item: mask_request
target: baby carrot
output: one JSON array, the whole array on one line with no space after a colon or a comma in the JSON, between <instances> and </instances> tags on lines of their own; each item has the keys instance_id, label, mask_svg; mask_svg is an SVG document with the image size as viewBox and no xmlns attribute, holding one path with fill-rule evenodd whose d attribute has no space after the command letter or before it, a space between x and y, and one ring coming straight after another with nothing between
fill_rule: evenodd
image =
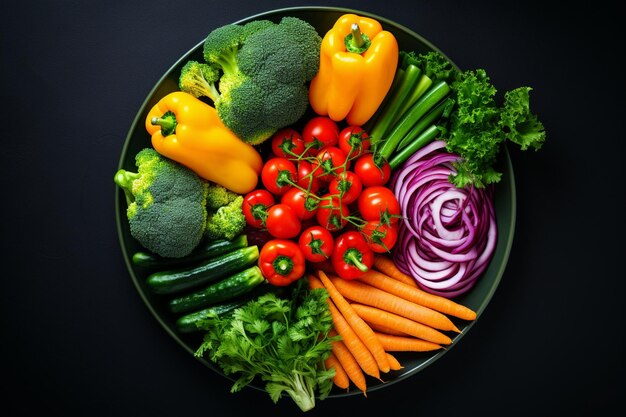
<instances>
[{"instance_id":1,"label":"baby carrot","mask_svg":"<svg viewBox=\"0 0 626 417\"><path fill-rule=\"evenodd\" d=\"M397 330L391 328L387 326L377 324L366 321L366 322L375 332L388 334L392 335L403 336L407 336L406 334Z\"/></svg>"},{"instance_id":2,"label":"baby carrot","mask_svg":"<svg viewBox=\"0 0 626 417\"><path fill-rule=\"evenodd\" d=\"M418 288L417 281L412 277L406 274L399 270L395 264L392 259L385 255L380 254L375 256L373 268L395 279L413 287Z\"/></svg>"},{"instance_id":3,"label":"baby carrot","mask_svg":"<svg viewBox=\"0 0 626 417\"><path fill-rule=\"evenodd\" d=\"M386 268L388 272L382 272L373 270L369 270L358 279L368 284L389 292L406 299L417 303L443 313L466 320L471 321L476 319L476 313L469 308L444 297L428 293L418 288L414 285L408 284L393 277L388 271L392 268L396 269L395 275L404 274L396 268L391 259L385 258L392 264Z\"/></svg>"},{"instance_id":4,"label":"baby carrot","mask_svg":"<svg viewBox=\"0 0 626 417\"><path fill-rule=\"evenodd\" d=\"M328 299L329 308L332 317L334 330L341 336L343 341L365 373L380 380L380 374L378 365L374 357L371 352L363 342L357 335L338 309L335 305L332 299ZM325 288L319 278L312 275L308 277L309 281L309 287L313 289L316 288Z\"/></svg>"},{"instance_id":5,"label":"baby carrot","mask_svg":"<svg viewBox=\"0 0 626 417\"><path fill-rule=\"evenodd\" d=\"M438 344L449 345L452 341L450 337L439 331L430 327L409 319L387 311L374 307L361 304L351 304L352 310L364 320L370 322L387 326L403 332L409 335Z\"/></svg>"},{"instance_id":6,"label":"baby carrot","mask_svg":"<svg viewBox=\"0 0 626 417\"><path fill-rule=\"evenodd\" d=\"M344 280L340 278L332 278L331 280L337 289L344 297L359 303L379 308L399 315L439 330L461 332L451 320L443 314L432 309L423 306L367 284L358 280Z\"/></svg>"},{"instance_id":7,"label":"baby carrot","mask_svg":"<svg viewBox=\"0 0 626 417\"><path fill-rule=\"evenodd\" d=\"M390 369L389 364L383 348L373 331L365 322L362 318L357 315L348 302L337 289L330 279L322 270L318 271L320 280L326 288L330 297L337 308L358 336L368 348L374 357L381 371L387 373Z\"/></svg>"},{"instance_id":8,"label":"baby carrot","mask_svg":"<svg viewBox=\"0 0 626 417\"><path fill-rule=\"evenodd\" d=\"M331 300L328 300L331 314L333 321L334 328L341 337L344 343L353 355L365 373L380 380L379 367L372 354L364 343L359 338L343 316Z\"/></svg>"},{"instance_id":9,"label":"baby carrot","mask_svg":"<svg viewBox=\"0 0 626 417\"><path fill-rule=\"evenodd\" d=\"M398 336L377 332L376 334L386 351L391 352L403 351L420 352L432 351L442 349L442 346L432 342L409 336Z\"/></svg>"},{"instance_id":10,"label":"baby carrot","mask_svg":"<svg viewBox=\"0 0 626 417\"><path fill-rule=\"evenodd\" d=\"M350 381L347 374L345 370L335 355L333 351L331 351L327 359L324 361L326 369L335 369L335 375L333 378L333 383L338 387L344 389L348 389Z\"/></svg>"},{"instance_id":11,"label":"baby carrot","mask_svg":"<svg viewBox=\"0 0 626 417\"><path fill-rule=\"evenodd\" d=\"M359 389L366 395L367 384L366 383L365 375L356 360L345 345L342 340L336 340L332 342L332 351L345 371L348 377L355 385ZM331 330L328 335L332 337L337 335L337 331Z\"/></svg>"},{"instance_id":12,"label":"baby carrot","mask_svg":"<svg viewBox=\"0 0 626 417\"><path fill-rule=\"evenodd\" d=\"M387 352L386 355L390 364L390 369L393 370L399 370L403 368L403 367L397 359L391 353Z\"/></svg>"}]
</instances>

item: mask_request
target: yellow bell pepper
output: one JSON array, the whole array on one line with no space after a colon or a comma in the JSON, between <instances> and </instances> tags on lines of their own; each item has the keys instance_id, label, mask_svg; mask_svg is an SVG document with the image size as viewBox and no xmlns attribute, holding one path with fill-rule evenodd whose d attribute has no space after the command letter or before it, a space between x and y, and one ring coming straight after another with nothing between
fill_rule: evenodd
<instances>
[{"instance_id":1,"label":"yellow bell pepper","mask_svg":"<svg viewBox=\"0 0 626 417\"><path fill-rule=\"evenodd\" d=\"M320 65L318 73L311 82L309 90L309 101L314 111L320 115L327 116L336 121L346 120L349 125L363 125L373 116L391 87L398 63L399 46L396 39L392 33L385 31L377 20L352 14L343 14L325 35L322 41L320 55Z\"/></svg>"},{"instance_id":2,"label":"yellow bell pepper","mask_svg":"<svg viewBox=\"0 0 626 417\"><path fill-rule=\"evenodd\" d=\"M176 91L165 96L151 108L145 120L145 128L151 136L152 145L157 152L187 167L206 180L217 183L238 194L245 194L256 187L263 163L260 155L255 148L241 140L222 123L215 109L199 99L185 92Z\"/></svg>"}]
</instances>

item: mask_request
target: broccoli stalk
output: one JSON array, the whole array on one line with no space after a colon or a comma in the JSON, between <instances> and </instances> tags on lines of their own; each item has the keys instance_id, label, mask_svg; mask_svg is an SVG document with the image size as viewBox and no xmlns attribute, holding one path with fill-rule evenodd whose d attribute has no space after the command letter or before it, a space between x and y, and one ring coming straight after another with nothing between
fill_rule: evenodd
<instances>
[{"instance_id":1,"label":"broccoli stalk","mask_svg":"<svg viewBox=\"0 0 626 417\"><path fill-rule=\"evenodd\" d=\"M139 179L141 175L138 173L131 172L121 169L115 173L114 180L115 184L119 186L123 191L125 195L127 205L129 205L135 201L135 198L132 192L132 185L135 180Z\"/></svg>"}]
</instances>

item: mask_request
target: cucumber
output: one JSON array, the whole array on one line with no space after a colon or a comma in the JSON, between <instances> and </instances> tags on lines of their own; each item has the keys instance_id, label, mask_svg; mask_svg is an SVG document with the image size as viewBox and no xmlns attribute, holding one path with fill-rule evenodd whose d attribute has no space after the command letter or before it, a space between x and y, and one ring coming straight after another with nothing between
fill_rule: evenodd
<instances>
[{"instance_id":1,"label":"cucumber","mask_svg":"<svg viewBox=\"0 0 626 417\"><path fill-rule=\"evenodd\" d=\"M222 303L216 304L200 310L187 313L179 318L176 322L178 330L183 333L190 333L196 331L206 330L201 323L206 320L217 315L225 314L235 309L244 305L251 300L269 292L272 292L278 295L284 294L286 287L273 286L267 282L263 282L262 284L255 287L250 291L232 300L227 300Z\"/></svg>"},{"instance_id":2,"label":"cucumber","mask_svg":"<svg viewBox=\"0 0 626 417\"><path fill-rule=\"evenodd\" d=\"M214 304L229 300L233 300L240 296L249 292L265 281L259 266L255 265L242 271L236 273L201 290L172 299L169 303L170 311L174 313L183 313L204 308Z\"/></svg>"},{"instance_id":3,"label":"cucumber","mask_svg":"<svg viewBox=\"0 0 626 417\"><path fill-rule=\"evenodd\" d=\"M248 267L257 261L259 254L258 246L254 245L249 247L241 248L208 260L198 265L191 268L185 268L156 272L149 275L146 282L148 286L154 293L161 294L170 294L194 288L217 280Z\"/></svg>"},{"instance_id":4,"label":"cucumber","mask_svg":"<svg viewBox=\"0 0 626 417\"><path fill-rule=\"evenodd\" d=\"M224 254L240 248L248 247L248 240L246 235L240 235L229 241L224 239L204 242L194 249L192 253L182 258L170 258L162 257L153 253L145 251L139 251L133 254L132 259L133 264L140 267L151 268L175 267L192 264Z\"/></svg>"},{"instance_id":5,"label":"cucumber","mask_svg":"<svg viewBox=\"0 0 626 417\"><path fill-rule=\"evenodd\" d=\"M183 333L189 333L204 330L199 324L206 320L229 312L245 304L248 300L242 299L236 300L216 305L181 316L176 322L177 329Z\"/></svg>"}]
</instances>

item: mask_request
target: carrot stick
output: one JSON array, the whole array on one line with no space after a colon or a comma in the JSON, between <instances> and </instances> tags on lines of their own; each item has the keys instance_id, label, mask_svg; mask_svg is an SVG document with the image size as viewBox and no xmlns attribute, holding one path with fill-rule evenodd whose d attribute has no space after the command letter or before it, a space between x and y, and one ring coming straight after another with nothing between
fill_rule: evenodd
<instances>
[{"instance_id":1,"label":"carrot stick","mask_svg":"<svg viewBox=\"0 0 626 417\"><path fill-rule=\"evenodd\" d=\"M393 267L396 275L400 274L404 275L393 263L389 258L385 258L390 262L390 266L385 267L386 271L380 271L370 270L359 278L361 281L409 300L443 313L466 320L471 321L476 319L476 313L472 310L462 305L444 297L428 293L411 284L406 284L402 281L398 280L389 273Z\"/></svg>"},{"instance_id":2,"label":"carrot stick","mask_svg":"<svg viewBox=\"0 0 626 417\"><path fill-rule=\"evenodd\" d=\"M337 308L331 299L327 299L333 322L334 329L341 336L344 343L367 375L380 379L380 374L378 365L373 355L367 347L357 335ZM325 288L320 279L312 275L308 277L310 288Z\"/></svg>"},{"instance_id":3,"label":"carrot stick","mask_svg":"<svg viewBox=\"0 0 626 417\"><path fill-rule=\"evenodd\" d=\"M375 332L399 336L407 336L406 334L397 330L391 328L387 326L377 324L366 321L366 322Z\"/></svg>"},{"instance_id":4,"label":"carrot stick","mask_svg":"<svg viewBox=\"0 0 626 417\"><path fill-rule=\"evenodd\" d=\"M348 376L345 370L337 358L333 351L331 351L329 357L324 361L326 369L335 369L335 375L333 378L333 383L338 387L344 389L348 389L350 381Z\"/></svg>"},{"instance_id":5,"label":"carrot stick","mask_svg":"<svg viewBox=\"0 0 626 417\"><path fill-rule=\"evenodd\" d=\"M332 351L346 373L348 377L355 385L359 389L366 395L367 384L366 383L365 375L356 360L345 345L343 341L339 340L332 341ZM336 336L338 332L331 330L328 336Z\"/></svg>"},{"instance_id":6,"label":"carrot stick","mask_svg":"<svg viewBox=\"0 0 626 417\"><path fill-rule=\"evenodd\" d=\"M376 334L386 351L391 352L405 351L416 352L424 352L442 349L442 346L435 343L423 340L415 337L407 336L398 336L377 332Z\"/></svg>"},{"instance_id":7,"label":"carrot stick","mask_svg":"<svg viewBox=\"0 0 626 417\"><path fill-rule=\"evenodd\" d=\"M359 303L379 308L399 315L421 323L439 330L461 332L451 320L443 314L432 309L423 306L367 284L358 280L349 281L334 277L330 279L337 289L344 297Z\"/></svg>"},{"instance_id":8,"label":"carrot stick","mask_svg":"<svg viewBox=\"0 0 626 417\"><path fill-rule=\"evenodd\" d=\"M361 340L331 300L328 300L334 327L341 337L347 347L353 355L365 373L380 380L380 374L378 365L374 357L368 348Z\"/></svg>"},{"instance_id":9,"label":"carrot stick","mask_svg":"<svg viewBox=\"0 0 626 417\"><path fill-rule=\"evenodd\" d=\"M358 314L357 315L348 302L337 289L330 279L322 270L318 271L320 280L326 288L332 301L354 331L373 355L381 372L389 372L390 368L385 352L380 342L373 331Z\"/></svg>"},{"instance_id":10,"label":"carrot stick","mask_svg":"<svg viewBox=\"0 0 626 417\"><path fill-rule=\"evenodd\" d=\"M387 352L386 355L389 361L391 370L399 370L403 368L403 367L397 359L391 353Z\"/></svg>"},{"instance_id":11,"label":"carrot stick","mask_svg":"<svg viewBox=\"0 0 626 417\"><path fill-rule=\"evenodd\" d=\"M417 281L412 277L406 274L399 270L395 264L392 259L385 255L376 255L375 258L373 268L395 279L413 287L418 288Z\"/></svg>"},{"instance_id":12,"label":"carrot stick","mask_svg":"<svg viewBox=\"0 0 626 417\"><path fill-rule=\"evenodd\" d=\"M350 306L362 319L372 323L381 324L403 332L409 335L431 342L444 345L448 345L452 343L451 338L439 331L430 327L390 312L374 307L355 303Z\"/></svg>"}]
</instances>

